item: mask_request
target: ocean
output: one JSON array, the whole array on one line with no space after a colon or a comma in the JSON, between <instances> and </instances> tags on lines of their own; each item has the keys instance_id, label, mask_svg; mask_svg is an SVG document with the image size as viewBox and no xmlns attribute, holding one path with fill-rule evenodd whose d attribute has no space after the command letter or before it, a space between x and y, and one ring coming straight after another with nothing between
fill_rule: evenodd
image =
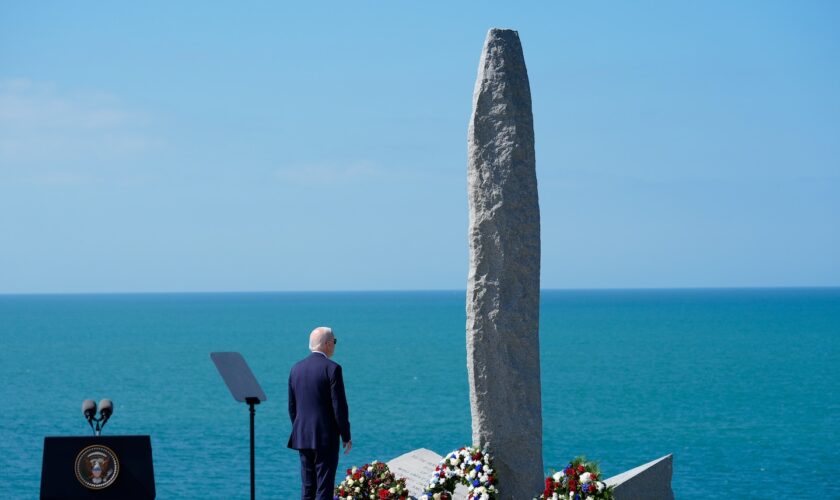
<instances>
[{"instance_id":1,"label":"ocean","mask_svg":"<svg viewBox=\"0 0 840 500\"><path fill-rule=\"evenodd\" d=\"M298 499L300 485L297 453L285 447L290 428L287 412L287 375L292 364L307 354L308 332L317 325L332 326L339 341L334 359L344 367L354 446L350 455L342 455L339 470L376 459L385 461L416 448L425 447L442 454L471 442L466 365L464 291L416 292L55 295L0 296L0 374L3 408L0 424L0 499L38 498L44 436L90 435L80 409L82 399L112 398L116 411L102 434L151 434L158 498L245 499L249 495L248 407L233 400L208 355L215 350L241 352L269 398L256 409L256 473L258 498ZM582 454L599 462L607 477L674 452L673 490L678 499L840 498L840 395L840 288L823 289L778 289L543 291L540 328L545 472Z\"/></svg>"}]
</instances>

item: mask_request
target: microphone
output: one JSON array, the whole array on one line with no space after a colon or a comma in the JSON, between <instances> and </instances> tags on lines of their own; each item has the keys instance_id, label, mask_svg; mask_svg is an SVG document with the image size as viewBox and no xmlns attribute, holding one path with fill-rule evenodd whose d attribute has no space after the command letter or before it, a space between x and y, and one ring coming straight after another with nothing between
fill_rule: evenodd
<instances>
[{"instance_id":1,"label":"microphone","mask_svg":"<svg viewBox=\"0 0 840 500\"><path fill-rule=\"evenodd\" d=\"M109 399L101 399L98 405L99 411L99 418L96 417L97 409L96 401L89 399L84 400L82 404L82 412L94 433L95 436L100 436L101 430L113 413L113 402Z\"/></svg>"},{"instance_id":2,"label":"microphone","mask_svg":"<svg viewBox=\"0 0 840 500\"><path fill-rule=\"evenodd\" d=\"M85 399L82 404L82 411L85 418L89 421L91 421L95 415L97 406L94 400L90 399Z\"/></svg>"},{"instance_id":3,"label":"microphone","mask_svg":"<svg viewBox=\"0 0 840 500\"><path fill-rule=\"evenodd\" d=\"M95 401L90 399L85 399L82 404L82 411L84 416L89 424L91 428L95 432L94 424L93 423L96 412L97 407Z\"/></svg>"},{"instance_id":4,"label":"microphone","mask_svg":"<svg viewBox=\"0 0 840 500\"><path fill-rule=\"evenodd\" d=\"M99 411L102 422L101 426L103 427L113 413L113 402L109 399L102 399L99 403Z\"/></svg>"}]
</instances>

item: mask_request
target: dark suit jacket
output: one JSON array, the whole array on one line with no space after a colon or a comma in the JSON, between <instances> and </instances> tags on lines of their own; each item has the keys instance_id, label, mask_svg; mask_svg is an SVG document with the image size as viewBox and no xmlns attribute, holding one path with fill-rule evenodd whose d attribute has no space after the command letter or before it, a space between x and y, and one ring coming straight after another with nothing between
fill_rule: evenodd
<instances>
[{"instance_id":1,"label":"dark suit jacket","mask_svg":"<svg viewBox=\"0 0 840 500\"><path fill-rule=\"evenodd\" d=\"M338 449L339 437L344 443L351 440L349 417L341 366L319 353L314 352L292 367L289 378L289 393L288 397L289 413L292 423L292 431L287 446L293 449Z\"/></svg>"}]
</instances>

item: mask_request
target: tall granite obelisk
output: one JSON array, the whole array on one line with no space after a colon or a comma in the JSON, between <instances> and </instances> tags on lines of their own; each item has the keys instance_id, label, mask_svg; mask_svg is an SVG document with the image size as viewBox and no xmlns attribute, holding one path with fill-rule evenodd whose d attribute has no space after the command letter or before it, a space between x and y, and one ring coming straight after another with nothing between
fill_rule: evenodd
<instances>
[{"instance_id":1,"label":"tall granite obelisk","mask_svg":"<svg viewBox=\"0 0 840 500\"><path fill-rule=\"evenodd\" d=\"M488 446L493 455L502 498L514 500L531 499L543 489L542 430L539 343L540 249L540 222L535 164L533 121L528 77L518 33L512 30L491 29L488 33L480 60L468 136L469 247L470 263L467 291L467 358L474 444Z\"/></svg>"}]
</instances>

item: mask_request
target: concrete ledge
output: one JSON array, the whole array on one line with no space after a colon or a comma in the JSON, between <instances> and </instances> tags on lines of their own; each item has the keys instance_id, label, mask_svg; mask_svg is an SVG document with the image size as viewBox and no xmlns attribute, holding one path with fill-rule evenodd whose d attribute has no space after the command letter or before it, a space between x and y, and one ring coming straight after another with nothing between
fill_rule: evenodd
<instances>
[{"instance_id":1,"label":"concrete ledge","mask_svg":"<svg viewBox=\"0 0 840 500\"><path fill-rule=\"evenodd\" d=\"M671 487L673 467L673 453L604 480L608 486L614 486L615 500L673 500L674 496Z\"/></svg>"}]
</instances>

